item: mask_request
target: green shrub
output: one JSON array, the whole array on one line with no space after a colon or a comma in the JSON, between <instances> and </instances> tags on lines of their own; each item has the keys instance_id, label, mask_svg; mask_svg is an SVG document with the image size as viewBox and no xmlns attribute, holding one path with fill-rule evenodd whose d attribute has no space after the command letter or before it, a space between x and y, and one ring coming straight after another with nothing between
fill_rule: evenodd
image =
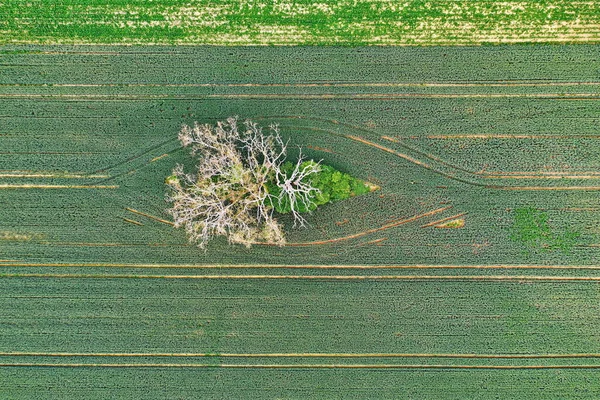
<instances>
[{"instance_id":1,"label":"green shrub","mask_svg":"<svg viewBox=\"0 0 600 400\"><path fill-rule=\"evenodd\" d=\"M512 240L523 244L530 249L541 249L546 251L557 250L564 252L570 251L580 236L578 232L568 230L560 234L553 231L548 222L548 214L531 206L515 209L514 222L511 235Z\"/></svg>"},{"instance_id":2,"label":"green shrub","mask_svg":"<svg viewBox=\"0 0 600 400\"><path fill-rule=\"evenodd\" d=\"M310 197L311 202L309 207L299 201L298 206L298 212L307 212L315 210L318 206L338 201L369 192L371 188L361 180L357 179L346 173L341 172L330 166L321 164L320 171L307 177L308 183L319 191ZM271 199L270 204L278 212L283 214L292 212L290 202L286 197L280 201ZM269 182L267 185L268 192L275 197L279 197L280 189L274 182ZM282 171L289 176L294 169L294 164L290 162L285 162L282 166ZM301 163L301 168L310 164L316 164L313 160L308 160Z\"/></svg>"}]
</instances>

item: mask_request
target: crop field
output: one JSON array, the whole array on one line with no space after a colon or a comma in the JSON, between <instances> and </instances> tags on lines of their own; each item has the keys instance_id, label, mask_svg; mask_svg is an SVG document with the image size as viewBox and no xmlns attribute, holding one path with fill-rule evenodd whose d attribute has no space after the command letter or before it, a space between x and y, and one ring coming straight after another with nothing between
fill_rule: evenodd
<instances>
[{"instance_id":1,"label":"crop field","mask_svg":"<svg viewBox=\"0 0 600 400\"><path fill-rule=\"evenodd\" d=\"M210 1L206 0L162 0L158 1L136 0L5 0L0 3L0 44L168 44L259 45L305 44L334 45L450 45L524 43L600 43L600 5L595 1L549 0L504 1L490 0L415 0L405 1L383 0L346 0L315 2L307 0L258 1L252 0L235 1L231 0Z\"/></svg>"},{"instance_id":2,"label":"crop field","mask_svg":"<svg viewBox=\"0 0 600 400\"><path fill-rule=\"evenodd\" d=\"M459 399L472 398L559 399L600 398L600 57L597 46L369 47L208 47L35 46L7 45L0 52L0 398L27 399L41 392L45 398L190 398L346 399L351 398ZM381 187L378 191L319 208L308 217L309 229L294 228L285 216L288 246L228 246L224 238L210 242L205 252L187 242L184 231L174 229L166 209L164 180L176 164L191 162L176 136L182 124L216 122L234 114L267 125L275 122L292 146L301 145L305 154ZM543 234L531 241L517 229L532 222Z\"/></svg>"}]
</instances>

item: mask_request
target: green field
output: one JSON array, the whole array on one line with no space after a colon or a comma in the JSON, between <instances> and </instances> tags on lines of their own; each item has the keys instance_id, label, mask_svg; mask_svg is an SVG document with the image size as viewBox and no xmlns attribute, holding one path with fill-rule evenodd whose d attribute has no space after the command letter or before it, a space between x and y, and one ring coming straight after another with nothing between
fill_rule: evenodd
<instances>
[{"instance_id":1,"label":"green field","mask_svg":"<svg viewBox=\"0 0 600 400\"><path fill-rule=\"evenodd\" d=\"M0 340L0 399L48 398L203 398L338 399L355 398L471 399L599 398L600 171L600 61L596 45L401 48L232 47L6 46L0 48ZM287 217L289 246L228 246L223 238L210 242L205 252L187 243L185 233L170 226L163 180L176 164L191 161L176 139L182 123L219 121L231 115L279 125L283 136L309 156L381 187L378 191L320 208L308 217L310 229L294 229ZM514 239L515 209L539 209L557 237L570 231L580 234L570 249L531 247Z\"/></svg>"},{"instance_id":2,"label":"green field","mask_svg":"<svg viewBox=\"0 0 600 400\"><path fill-rule=\"evenodd\" d=\"M317 3L305 0L262 1L246 0L242 1L172 0L149 1L143 0L5 0L0 5L0 44L194 44L233 45L270 45L293 44L344 45L455 45L521 43L598 43L600 39L600 6L596 1L548 0L507 1L485 0L420 0L402 1L380 0L345 0Z\"/></svg>"}]
</instances>

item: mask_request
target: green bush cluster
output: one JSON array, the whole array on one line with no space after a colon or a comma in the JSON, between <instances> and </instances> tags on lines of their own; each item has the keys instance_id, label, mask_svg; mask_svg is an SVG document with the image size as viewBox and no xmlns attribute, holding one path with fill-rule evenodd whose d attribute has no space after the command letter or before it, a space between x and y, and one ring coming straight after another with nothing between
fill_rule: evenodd
<instances>
[{"instance_id":1,"label":"green bush cluster","mask_svg":"<svg viewBox=\"0 0 600 400\"><path fill-rule=\"evenodd\" d=\"M328 203L338 201L369 192L371 188L362 181L346 173L341 172L330 166L321 164L319 172L311 175L306 178L311 186L319 190L320 192L311 197L311 203L308 207L299 201L297 206L298 212L307 212L315 210L317 207ZM282 201L270 200L271 204L277 212L285 214L291 212L291 205L289 199L285 198ZM276 197L280 194L280 189L274 183L266 185L270 194ZM294 164L288 161L282 165L282 171L287 174L291 174L294 169ZM316 164L311 159L300 164L302 168L311 163Z\"/></svg>"},{"instance_id":2,"label":"green bush cluster","mask_svg":"<svg viewBox=\"0 0 600 400\"><path fill-rule=\"evenodd\" d=\"M529 249L558 250L565 252L570 251L580 237L579 233L568 230L561 233L553 232L548 222L548 214L531 206L515 209L514 222L511 235L511 240L525 244Z\"/></svg>"}]
</instances>

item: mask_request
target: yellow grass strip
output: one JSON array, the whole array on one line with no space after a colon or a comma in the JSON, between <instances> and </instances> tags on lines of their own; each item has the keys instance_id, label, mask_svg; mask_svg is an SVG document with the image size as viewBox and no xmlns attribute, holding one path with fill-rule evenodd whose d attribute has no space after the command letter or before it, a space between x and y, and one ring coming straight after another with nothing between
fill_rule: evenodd
<instances>
[{"instance_id":1,"label":"yellow grass strip","mask_svg":"<svg viewBox=\"0 0 600 400\"><path fill-rule=\"evenodd\" d=\"M37 184L0 184L0 189L116 189L120 187L117 185L59 185Z\"/></svg>"},{"instance_id":2,"label":"yellow grass strip","mask_svg":"<svg viewBox=\"0 0 600 400\"><path fill-rule=\"evenodd\" d=\"M543 282L600 282L600 276L591 277L569 276L540 276L528 275L524 276L498 275L424 275L224 275L140 275L118 274L68 274L46 273L6 273L0 274L0 278L38 278L93 279L166 279L219 280L340 280L344 281L357 280L372 280L376 281L387 280L422 281L505 281L528 282L538 281Z\"/></svg>"},{"instance_id":3,"label":"yellow grass strip","mask_svg":"<svg viewBox=\"0 0 600 400\"><path fill-rule=\"evenodd\" d=\"M461 213L456 215L445 218L435 221L429 223L421 226L421 228L425 228L433 226L450 220L461 217L468 214L465 212Z\"/></svg>"},{"instance_id":4,"label":"yellow grass strip","mask_svg":"<svg viewBox=\"0 0 600 400\"><path fill-rule=\"evenodd\" d=\"M52 268L96 268L141 269L313 269L317 270L322 269L326 270L331 269L356 269L360 270L393 269L425 270L430 269L473 269L477 270L498 269L515 270L526 269L537 270L541 269L556 270L600 270L600 265L511 265L507 264L489 265L424 265L420 264L414 265L313 265L309 264L305 265L267 264L140 264L118 263L26 263L15 260L2 260L1 267Z\"/></svg>"},{"instance_id":5,"label":"yellow grass strip","mask_svg":"<svg viewBox=\"0 0 600 400\"><path fill-rule=\"evenodd\" d=\"M161 159L169 156L169 154L163 154L161 155L156 157L150 160L152 161L149 162L154 162Z\"/></svg>"},{"instance_id":6,"label":"yellow grass strip","mask_svg":"<svg viewBox=\"0 0 600 400\"><path fill-rule=\"evenodd\" d=\"M154 220L174 227L174 223L160 218L143 212L131 208L125 207L126 210L135 214L143 216Z\"/></svg>"},{"instance_id":7,"label":"yellow grass strip","mask_svg":"<svg viewBox=\"0 0 600 400\"><path fill-rule=\"evenodd\" d=\"M92 353L48 352L0 352L0 357L74 357L121 358L152 357L195 358L204 357L241 358L445 358L458 359L462 358L467 359L557 359L580 358L600 358L600 353L531 354L499 354L447 353Z\"/></svg>"},{"instance_id":8,"label":"yellow grass strip","mask_svg":"<svg viewBox=\"0 0 600 400\"><path fill-rule=\"evenodd\" d=\"M143 226L143 223L133 220L122 217L122 219L126 222L136 225L141 226Z\"/></svg>"},{"instance_id":9,"label":"yellow grass strip","mask_svg":"<svg viewBox=\"0 0 600 400\"><path fill-rule=\"evenodd\" d=\"M382 139L390 141L390 142L399 143L399 140L395 138L387 136L381 136Z\"/></svg>"},{"instance_id":10,"label":"yellow grass strip","mask_svg":"<svg viewBox=\"0 0 600 400\"><path fill-rule=\"evenodd\" d=\"M358 238L377 232L392 228L423 218L434 215L449 209L453 206L447 206L434 210L408 218L396 221L377 228L374 228L361 232L343 237L319 241L296 243L287 243L285 246L299 247L308 246L329 244ZM260 242L255 244L261 244Z\"/></svg>"},{"instance_id":11,"label":"yellow grass strip","mask_svg":"<svg viewBox=\"0 0 600 400\"><path fill-rule=\"evenodd\" d=\"M464 365L422 364L225 364L173 363L0 363L0 367L40 367L63 368L213 368L258 369L494 369L499 370L504 369L508 370L519 369L600 369L600 365L482 365Z\"/></svg>"}]
</instances>

